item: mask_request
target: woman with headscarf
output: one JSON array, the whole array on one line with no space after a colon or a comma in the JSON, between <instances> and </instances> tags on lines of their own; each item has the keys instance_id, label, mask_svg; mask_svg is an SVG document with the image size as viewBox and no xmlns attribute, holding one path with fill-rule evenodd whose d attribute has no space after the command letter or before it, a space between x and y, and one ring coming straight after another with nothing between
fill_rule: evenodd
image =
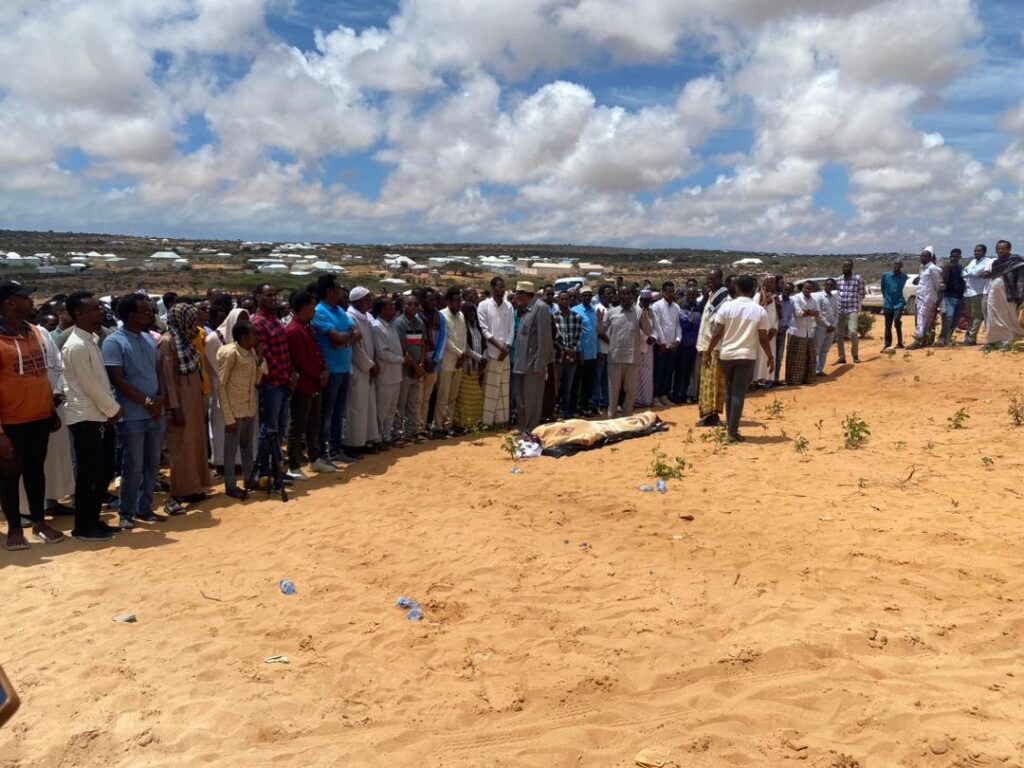
<instances>
[{"instance_id":1,"label":"woman with headscarf","mask_svg":"<svg viewBox=\"0 0 1024 768\"><path fill-rule=\"evenodd\" d=\"M760 290L755 296L754 300L763 308L768 316L770 327L768 332L769 344L774 346L774 339L778 332L778 316L775 289L775 279L773 275L766 275L763 279ZM763 349L758 346L752 383L760 387L767 387L773 385L774 371L769 371L767 364L767 357Z\"/></svg>"},{"instance_id":2,"label":"woman with headscarf","mask_svg":"<svg viewBox=\"0 0 1024 768\"><path fill-rule=\"evenodd\" d=\"M220 381L218 373L217 354L220 348L232 342L233 327L240 322L249 323L250 317L247 310L240 308L233 308L225 319L213 332L208 334L204 346L204 353L207 363L206 368L210 381L210 427L212 439L213 464L220 469L224 464L224 422L222 409L219 400Z\"/></svg>"},{"instance_id":3,"label":"woman with headscarf","mask_svg":"<svg viewBox=\"0 0 1024 768\"><path fill-rule=\"evenodd\" d=\"M652 346L645 343L643 346L636 392L634 399L635 407L650 408L653 402L654 381L653 383L654 370L653 366L654 354ZM648 288L643 288L639 295L641 310L649 310L653 302L660 300L661 295Z\"/></svg>"},{"instance_id":4,"label":"woman with headscarf","mask_svg":"<svg viewBox=\"0 0 1024 768\"><path fill-rule=\"evenodd\" d=\"M201 358L194 344L197 333L197 312L193 306L183 303L173 305L167 317L168 331L162 336L158 346L161 357L161 365L166 393L166 406L171 416L166 438L171 470L169 512L182 512L182 505L203 500L211 483L208 463Z\"/></svg>"}]
</instances>

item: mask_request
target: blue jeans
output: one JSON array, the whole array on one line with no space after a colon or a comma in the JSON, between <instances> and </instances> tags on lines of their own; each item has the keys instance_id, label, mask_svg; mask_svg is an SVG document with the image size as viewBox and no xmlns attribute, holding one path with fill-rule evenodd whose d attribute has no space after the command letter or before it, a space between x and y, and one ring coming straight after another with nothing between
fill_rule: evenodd
<instances>
[{"instance_id":1,"label":"blue jeans","mask_svg":"<svg viewBox=\"0 0 1024 768\"><path fill-rule=\"evenodd\" d=\"M943 301L942 328L941 335L942 340L948 343L950 341L952 334L958 327L964 308L964 299L960 298L945 297Z\"/></svg>"},{"instance_id":2,"label":"blue jeans","mask_svg":"<svg viewBox=\"0 0 1024 768\"><path fill-rule=\"evenodd\" d=\"M678 349L672 349L668 346L662 351L655 345L654 352L654 371L653 392L654 398L667 397L672 394L672 382L675 371Z\"/></svg>"},{"instance_id":3,"label":"blue jeans","mask_svg":"<svg viewBox=\"0 0 1024 768\"><path fill-rule=\"evenodd\" d=\"M349 386L350 372L330 373L328 383L321 391L321 406L320 455L328 458L331 452L339 452L343 451L342 440L342 430Z\"/></svg>"},{"instance_id":4,"label":"blue jeans","mask_svg":"<svg viewBox=\"0 0 1024 768\"><path fill-rule=\"evenodd\" d=\"M147 515L153 512L153 497L160 465L160 460L166 428L166 417L158 419L122 420L117 425L117 434L124 447L121 474L119 513L122 519L131 520L140 515Z\"/></svg>"},{"instance_id":5,"label":"blue jeans","mask_svg":"<svg viewBox=\"0 0 1024 768\"><path fill-rule=\"evenodd\" d=\"M283 430L288 421L291 391L287 385L276 385L266 382L260 384L259 391L260 432L259 439L259 454L262 458L259 470L265 475L269 472L268 456L273 456L280 462L282 457L281 448L281 440L284 434ZM269 447L269 451L265 452L264 446L269 433L274 433L273 442Z\"/></svg>"}]
</instances>

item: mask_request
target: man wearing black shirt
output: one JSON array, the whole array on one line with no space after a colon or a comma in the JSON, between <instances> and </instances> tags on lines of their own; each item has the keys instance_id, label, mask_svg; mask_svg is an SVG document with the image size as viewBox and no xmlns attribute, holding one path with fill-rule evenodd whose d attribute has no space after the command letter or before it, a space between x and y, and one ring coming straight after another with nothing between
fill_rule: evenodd
<instances>
[{"instance_id":1,"label":"man wearing black shirt","mask_svg":"<svg viewBox=\"0 0 1024 768\"><path fill-rule=\"evenodd\" d=\"M963 268L960 263L961 255L961 249L955 248L951 250L948 264L942 269L942 280L944 290L941 338L938 346L949 346L952 334L958 327L964 306L964 296L966 284L963 274Z\"/></svg>"}]
</instances>

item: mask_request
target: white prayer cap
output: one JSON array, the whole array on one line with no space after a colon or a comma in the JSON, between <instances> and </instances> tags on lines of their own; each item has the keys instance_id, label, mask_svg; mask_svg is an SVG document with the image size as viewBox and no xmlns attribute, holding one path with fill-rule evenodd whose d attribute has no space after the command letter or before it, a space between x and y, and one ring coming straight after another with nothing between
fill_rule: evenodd
<instances>
[{"instance_id":1,"label":"white prayer cap","mask_svg":"<svg viewBox=\"0 0 1024 768\"><path fill-rule=\"evenodd\" d=\"M357 286L350 291L349 297L350 301L357 301L367 297L370 293L368 289L362 286Z\"/></svg>"},{"instance_id":2,"label":"white prayer cap","mask_svg":"<svg viewBox=\"0 0 1024 768\"><path fill-rule=\"evenodd\" d=\"M928 253L933 257L935 256L935 251L934 246L929 245L924 250L923 248L923 252L927 252Z\"/></svg>"}]
</instances>

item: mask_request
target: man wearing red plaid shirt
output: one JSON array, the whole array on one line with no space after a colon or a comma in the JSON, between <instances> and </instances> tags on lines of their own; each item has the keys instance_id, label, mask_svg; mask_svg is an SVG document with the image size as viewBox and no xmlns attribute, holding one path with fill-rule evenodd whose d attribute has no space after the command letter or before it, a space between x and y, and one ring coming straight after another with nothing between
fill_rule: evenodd
<instances>
[{"instance_id":1,"label":"man wearing red plaid shirt","mask_svg":"<svg viewBox=\"0 0 1024 768\"><path fill-rule=\"evenodd\" d=\"M268 475L269 469L268 456L274 456L280 461L282 431L287 422L291 395L299 379L292 365L285 327L277 317L278 292L275 287L265 284L258 287L254 293L257 310L252 317L252 324L258 339L258 355L266 370L259 388L260 435L259 448L261 459L260 475ZM268 451L264 448L267 436L272 433L272 442Z\"/></svg>"}]
</instances>

